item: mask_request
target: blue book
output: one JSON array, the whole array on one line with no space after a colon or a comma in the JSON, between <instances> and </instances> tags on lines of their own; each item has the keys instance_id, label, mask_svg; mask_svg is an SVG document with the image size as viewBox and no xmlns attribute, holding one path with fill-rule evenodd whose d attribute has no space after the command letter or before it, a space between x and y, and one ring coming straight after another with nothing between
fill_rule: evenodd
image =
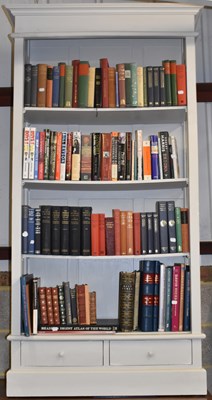
<instances>
[{"instance_id":1,"label":"blue book","mask_svg":"<svg viewBox=\"0 0 212 400\"><path fill-rule=\"evenodd\" d=\"M191 289L190 284L190 266L188 265L186 265L185 274L185 281L184 300L184 311L183 326L183 330L186 331L190 331L191 327L190 316L191 303L190 296Z\"/></svg>"},{"instance_id":2,"label":"blue book","mask_svg":"<svg viewBox=\"0 0 212 400\"><path fill-rule=\"evenodd\" d=\"M28 254L34 254L35 250L35 212L34 208L30 207L28 209Z\"/></svg>"},{"instance_id":3,"label":"blue book","mask_svg":"<svg viewBox=\"0 0 212 400\"><path fill-rule=\"evenodd\" d=\"M154 286L155 274L155 261L145 260L139 261L139 268L141 272L140 295L140 301L139 324L139 329L144 332L153 332L153 320L154 298L154 290L155 284Z\"/></svg>"},{"instance_id":4,"label":"blue book","mask_svg":"<svg viewBox=\"0 0 212 400\"><path fill-rule=\"evenodd\" d=\"M52 105L54 107L58 107L59 105L59 97L60 77L60 73L59 66L53 66L53 91L52 100L53 98Z\"/></svg>"},{"instance_id":5,"label":"blue book","mask_svg":"<svg viewBox=\"0 0 212 400\"><path fill-rule=\"evenodd\" d=\"M30 336L32 325L31 316L30 301L30 297L32 293L31 288L33 278L33 274L25 274L20 277L21 295L21 322L23 330L23 332L26 336Z\"/></svg>"},{"instance_id":6,"label":"blue book","mask_svg":"<svg viewBox=\"0 0 212 400\"><path fill-rule=\"evenodd\" d=\"M155 264L154 281L154 294L153 313L153 331L158 331L159 315L159 297L160 279L160 262L157 260L155 260Z\"/></svg>"},{"instance_id":7,"label":"blue book","mask_svg":"<svg viewBox=\"0 0 212 400\"><path fill-rule=\"evenodd\" d=\"M147 218L146 213L141 212L143 213L140 214L141 220L141 254L147 254L148 249L148 245L147 228Z\"/></svg>"},{"instance_id":8,"label":"blue book","mask_svg":"<svg viewBox=\"0 0 212 400\"><path fill-rule=\"evenodd\" d=\"M160 179L159 163L159 159L158 140L158 136L156 135L150 135L150 140L151 158L151 163L152 179Z\"/></svg>"},{"instance_id":9,"label":"blue book","mask_svg":"<svg viewBox=\"0 0 212 400\"><path fill-rule=\"evenodd\" d=\"M34 180L38 180L38 170L39 154L39 140L40 132L38 131L36 131L35 142L35 153L34 170Z\"/></svg>"}]
</instances>

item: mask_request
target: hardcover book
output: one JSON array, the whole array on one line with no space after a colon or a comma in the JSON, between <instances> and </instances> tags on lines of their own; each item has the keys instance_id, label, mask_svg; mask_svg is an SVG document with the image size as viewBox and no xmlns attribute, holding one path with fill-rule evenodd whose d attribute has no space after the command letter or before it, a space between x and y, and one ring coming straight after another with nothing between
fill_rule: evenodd
<instances>
[{"instance_id":1,"label":"hardcover book","mask_svg":"<svg viewBox=\"0 0 212 400\"><path fill-rule=\"evenodd\" d=\"M160 242L160 253L163 254L167 253L169 252L168 241L168 223L167 210L167 206L166 201L159 201L157 202L156 203L156 211L158 214L159 222Z\"/></svg>"},{"instance_id":2,"label":"hardcover book","mask_svg":"<svg viewBox=\"0 0 212 400\"><path fill-rule=\"evenodd\" d=\"M135 283L135 272L125 272L121 271L119 275L119 327L122 332L126 332L131 331L133 330L134 314L134 305Z\"/></svg>"}]
</instances>

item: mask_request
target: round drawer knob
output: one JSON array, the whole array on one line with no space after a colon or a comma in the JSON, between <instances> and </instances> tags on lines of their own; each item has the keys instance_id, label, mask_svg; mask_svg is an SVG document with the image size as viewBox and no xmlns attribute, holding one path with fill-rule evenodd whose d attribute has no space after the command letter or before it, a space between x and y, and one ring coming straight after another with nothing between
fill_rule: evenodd
<instances>
[{"instance_id":1,"label":"round drawer knob","mask_svg":"<svg viewBox=\"0 0 212 400\"><path fill-rule=\"evenodd\" d=\"M153 355L154 355L152 351L148 351L147 355L149 356L147 357L153 357Z\"/></svg>"},{"instance_id":2,"label":"round drawer knob","mask_svg":"<svg viewBox=\"0 0 212 400\"><path fill-rule=\"evenodd\" d=\"M64 351L59 352L58 354L60 358L64 357Z\"/></svg>"}]
</instances>

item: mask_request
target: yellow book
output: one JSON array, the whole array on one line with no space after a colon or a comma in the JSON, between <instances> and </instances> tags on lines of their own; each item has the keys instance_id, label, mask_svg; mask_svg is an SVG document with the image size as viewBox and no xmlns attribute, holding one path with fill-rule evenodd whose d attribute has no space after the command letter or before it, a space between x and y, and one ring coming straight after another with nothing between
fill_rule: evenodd
<instances>
[{"instance_id":1,"label":"yellow book","mask_svg":"<svg viewBox=\"0 0 212 400\"><path fill-rule=\"evenodd\" d=\"M88 87L88 107L93 108L94 106L94 101L95 83L95 72L96 68L94 67L89 67Z\"/></svg>"},{"instance_id":2,"label":"yellow book","mask_svg":"<svg viewBox=\"0 0 212 400\"><path fill-rule=\"evenodd\" d=\"M137 66L137 85L138 101L138 107L142 107L144 106L144 102L143 85L143 67L141 66Z\"/></svg>"}]
</instances>

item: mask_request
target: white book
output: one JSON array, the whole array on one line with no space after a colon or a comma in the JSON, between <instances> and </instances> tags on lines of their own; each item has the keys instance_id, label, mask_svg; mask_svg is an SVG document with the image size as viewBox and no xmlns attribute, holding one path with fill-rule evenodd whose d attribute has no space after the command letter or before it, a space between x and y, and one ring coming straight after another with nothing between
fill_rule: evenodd
<instances>
[{"instance_id":1,"label":"white book","mask_svg":"<svg viewBox=\"0 0 212 400\"><path fill-rule=\"evenodd\" d=\"M30 130L29 148L29 179L30 179L34 180L34 176L35 162L35 145L36 133L36 129L35 127L31 127Z\"/></svg>"},{"instance_id":2,"label":"white book","mask_svg":"<svg viewBox=\"0 0 212 400\"><path fill-rule=\"evenodd\" d=\"M96 68L94 67L89 67L88 85L88 107L94 108L94 102L95 84L95 74Z\"/></svg>"},{"instance_id":3,"label":"white book","mask_svg":"<svg viewBox=\"0 0 212 400\"><path fill-rule=\"evenodd\" d=\"M144 105L144 92L143 75L143 67L139 65L138 67L137 65L137 93L138 103L138 107L143 107Z\"/></svg>"},{"instance_id":4,"label":"white book","mask_svg":"<svg viewBox=\"0 0 212 400\"><path fill-rule=\"evenodd\" d=\"M143 159L142 161L143 149L143 141L142 136L143 138L142 131L143 130L136 130L136 137L137 147L136 145L137 151L137 180L143 180L143 172L142 165Z\"/></svg>"},{"instance_id":5,"label":"white book","mask_svg":"<svg viewBox=\"0 0 212 400\"><path fill-rule=\"evenodd\" d=\"M29 127L25 127L24 132L23 149L23 173L22 175L23 179L28 179L29 177L29 161L30 137L30 129Z\"/></svg>"},{"instance_id":6,"label":"white book","mask_svg":"<svg viewBox=\"0 0 212 400\"><path fill-rule=\"evenodd\" d=\"M169 138L172 150L171 157L173 161L174 178L176 179L180 177L179 168L178 152L177 147L177 142L175 136L170 136Z\"/></svg>"}]
</instances>

